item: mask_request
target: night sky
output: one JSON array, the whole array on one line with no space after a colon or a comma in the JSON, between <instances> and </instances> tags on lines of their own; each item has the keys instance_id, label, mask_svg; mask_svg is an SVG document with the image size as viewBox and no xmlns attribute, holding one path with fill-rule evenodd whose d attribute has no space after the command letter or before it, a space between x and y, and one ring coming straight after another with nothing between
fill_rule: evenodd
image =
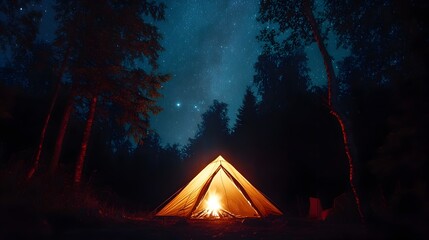
<instances>
[{"instance_id":1,"label":"night sky","mask_svg":"<svg viewBox=\"0 0 429 240\"><path fill-rule=\"evenodd\" d=\"M165 49L161 54L159 61L160 72L170 74L173 78L164 85L162 91L163 97L157 101L164 111L151 118L151 127L159 133L163 144L187 144L189 138L194 136L201 121L201 115L215 99L227 103L229 112L230 126L234 125L237 111L241 104L246 87L252 84L254 72L254 65L261 50L261 46L255 38L260 30L269 26L263 26L256 21L259 1L229 0L213 0L209 1L193 0L175 1L165 1L167 6L165 20L158 24L160 31L163 35L162 45ZM309 59L310 75L314 84L320 85L326 82L321 56L315 44L305 48ZM52 0L44 0L41 7L45 11L41 26L40 39L48 41L52 40L54 36L55 24L53 16ZM336 61L346 55L347 51L340 49L335 49L335 36L331 36L327 47Z\"/></svg>"},{"instance_id":2,"label":"night sky","mask_svg":"<svg viewBox=\"0 0 429 240\"><path fill-rule=\"evenodd\" d=\"M152 119L152 127L160 134L163 143L173 143L186 144L189 138L194 136L201 119L201 115L215 99L222 101L228 104L230 123L231 128L235 122L237 111L241 104L246 87L252 84L254 72L254 65L261 50L261 46L256 39L258 32L264 27L256 21L260 1L228 0L209 1L193 0L185 1L167 1L166 20L159 25L164 37L163 45L165 49L160 58L161 71L172 74L172 78L164 87L162 92L165 97L159 101L164 110ZM315 84L323 84L325 80L323 64L317 47L313 45L305 49L309 57L310 75ZM335 41L329 44L332 53L338 58L343 57L346 51L342 50L335 51Z\"/></svg>"},{"instance_id":3,"label":"night sky","mask_svg":"<svg viewBox=\"0 0 429 240\"><path fill-rule=\"evenodd\" d=\"M215 99L225 102L229 105L229 115L231 126L235 119L235 114L241 103L246 87L251 84L254 72L253 66L261 49L255 38L260 28L256 21L258 8L257 1L208 1L188 0L186 1L167 1L166 21L160 24L160 29L164 36L163 46L167 49L162 53L160 61L162 71L170 73L172 77L171 81L165 85L163 90L164 98L159 102L164 111L152 119L152 125L160 135L164 143L174 143L185 144L189 138L195 135L202 114Z\"/></svg>"}]
</instances>

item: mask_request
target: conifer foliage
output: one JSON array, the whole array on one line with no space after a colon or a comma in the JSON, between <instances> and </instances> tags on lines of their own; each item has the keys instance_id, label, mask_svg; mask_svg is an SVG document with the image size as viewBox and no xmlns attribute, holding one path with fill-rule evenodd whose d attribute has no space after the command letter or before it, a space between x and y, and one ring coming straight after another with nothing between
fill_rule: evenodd
<instances>
[{"instance_id":1,"label":"conifer foliage","mask_svg":"<svg viewBox=\"0 0 429 240\"><path fill-rule=\"evenodd\" d=\"M68 1L58 0L55 5L56 13L56 18L59 24L55 43L58 51L62 56L68 78L69 97L57 140L53 163L50 170L54 171L57 167L61 149L71 113L71 108L76 108L86 121L84 128L79 155L76 162L74 182L80 183L92 128L99 122L113 122L126 130L124 137L131 138L137 143L145 136L149 127L149 114L157 114L161 109L156 103L156 98L160 97L159 88L169 79L169 75L159 74L157 61L159 54L163 49L160 43L161 35L151 21L159 21L164 19L164 5L146 1L129 1L125 2L110 0L80 1Z\"/></svg>"}]
</instances>

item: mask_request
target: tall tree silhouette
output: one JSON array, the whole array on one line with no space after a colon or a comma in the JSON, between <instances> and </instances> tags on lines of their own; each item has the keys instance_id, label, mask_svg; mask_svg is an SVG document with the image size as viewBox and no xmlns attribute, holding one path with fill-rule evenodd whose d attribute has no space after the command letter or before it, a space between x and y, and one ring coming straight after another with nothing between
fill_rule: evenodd
<instances>
[{"instance_id":1,"label":"tall tree silhouette","mask_svg":"<svg viewBox=\"0 0 429 240\"><path fill-rule=\"evenodd\" d=\"M0 48L5 54L9 48L15 56L22 59L31 48L38 32L42 15L41 11L34 9L35 4L40 2L40 0L27 0L19 1L7 0L0 3L0 12L6 17L0 20ZM46 117L44 123L40 136L40 142L36 152L34 162L27 176L28 178L32 177L38 166L41 152L48 124L54 105L51 105L49 113ZM53 96L55 101L57 96Z\"/></svg>"},{"instance_id":2,"label":"tall tree silhouette","mask_svg":"<svg viewBox=\"0 0 429 240\"><path fill-rule=\"evenodd\" d=\"M59 62L62 62L58 72L58 77L54 94L50 110L47 116L50 116L52 112L63 84L62 80L63 76L67 73L71 74L70 67L76 60L78 55L78 51L81 50L82 45L78 38L79 36L79 30L75 27L82 25L84 19L81 12L82 8L80 6L79 1L72 3L65 1L57 0L54 8L56 12L55 17L59 24L56 33L56 38L54 43L57 48ZM71 77L72 82L71 83L68 90L68 97L63 114L55 144L53 155L50 166L51 175L55 173L58 167L65 135L74 106L77 93L78 79ZM47 127L48 122L46 122L44 127ZM69 71L66 73L67 67Z\"/></svg>"},{"instance_id":3,"label":"tall tree silhouette","mask_svg":"<svg viewBox=\"0 0 429 240\"><path fill-rule=\"evenodd\" d=\"M320 24L320 20L316 19L313 13L314 9L314 1L310 0L296 1L267 1L261 1L259 20L263 23L278 23L278 29L266 29L261 32L260 39L268 43L279 51L288 51L293 47L305 45L315 41L323 58L327 80L327 103L330 113L337 121L342 133L344 147L344 151L348 159L349 165L349 181L361 220L365 222L363 211L362 211L360 198L357 192L355 180L355 170L356 150L351 148L349 133L349 123L345 120L345 116L338 111L338 94L339 88L335 78L335 74L332 63L332 59L328 51L324 42L326 36L322 35ZM280 43L277 42L281 33L285 39ZM286 31L290 32L290 36L284 36ZM270 48L266 45L265 49Z\"/></svg>"},{"instance_id":4,"label":"tall tree silhouette","mask_svg":"<svg viewBox=\"0 0 429 240\"><path fill-rule=\"evenodd\" d=\"M233 131L237 134L240 132L246 132L250 131L255 128L257 123L258 117L258 113L257 108L258 110L257 100L250 87L247 87L244 97L242 105L238 110L236 122Z\"/></svg>"},{"instance_id":5,"label":"tall tree silhouette","mask_svg":"<svg viewBox=\"0 0 429 240\"><path fill-rule=\"evenodd\" d=\"M114 1L104 0L102 1L92 2L82 1L80 6L83 23L82 31L78 33L83 43L80 47L76 60L72 66L73 75L79 80L78 91L87 101L88 116L86 122L80 152L76 164L74 182L80 184L90 134L95 118L96 109L98 105L108 107L112 105L118 106L120 110L112 117L128 130L128 134L138 142L145 135L149 125L148 121L149 115L158 113L160 109L156 104L155 99L161 95L157 91L166 80L170 77L153 72L158 66L156 62L161 48L159 41L161 37L154 25L147 22L146 17L150 17L154 20L163 20L165 5L142 1L130 1L126 3L121 3ZM142 66L142 62L148 63L150 72Z\"/></svg>"},{"instance_id":6,"label":"tall tree silhouette","mask_svg":"<svg viewBox=\"0 0 429 240\"><path fill-rule=\"evenodd\" d=\"M3 15L0 19L0 51L6 60L6 56L11 55L15 58L23 58L31 48L36 38L39 28L40 21L42 16L42 13L34 8L35 4L40 2L40 0L24 0L20 1L10 0L5 0L0 3L0 15Z\"/></svg>"},{"instance_id":7,"label":"tall tree silhouette","mask_svg":"<svg viewBox=\"0 0 429 240\"><path fill-rule=\"evenodd\" d=\"M197 138L201 137L210 136L219 136L213 140L215 141L219 141L223 138L229 134L229 130L228 125L229 119L227 115L227 104L219 101L215 99L212 104L206 112L202 114L202 123L198 127L198 131L196 135Z\"/></svg>"},{"instance_id":8,"label":"tall tree silhouette","mask_svg":"<svg viewBox=\"0 0 429 240\"><path fill-rule=\"evenodd\" d=\"M29 171L27 175L27 179L31 179L38 168L45 140L46 133L51 119L52 113L53 112L59 96L61 88L63 75L65 74L67 61L70 53L70 49L69 48L63 57L61 65L59 65L55 73L54 72L56 82L53 96L49 106L49 108L44 120L42 128L39 139L39 141L35 155L33 160L33 164Z\"/></svg>"},{"instance_id":9,"label":"tall tree silhouette","mask_svg":"<svg viewBox=\"0 0 429 240\"><path fill-rule=\"evenodd\" d=\"M227 143L229 135L229 130L228 125L229 119L227 115L227 104L216 100L215 99L207 111L202 114L202 122L198 125L198 129L195 137L190 139L189 143L186 147L186 153L188 161L195 168L200 168L206 164L206 163L199 161L202 159L211 160L218 155L224 152L225 148L229 145Z\"/></svg>"},{"instance_id":10,"label":"tall tree silhouette","mask_svg":"<svg viewBox=\"0 0 429 240\"><path fill-rule=\"evenodd\" d=\"M257 158L257 154L261 149L260 140L262 126L260 124L259 105L256 97L251 88L252 87L247 87L241 106L238 110L235 123L228 143L232 148L231 153L232 154L231 158L245 161L240 167L250 176L255 168L255 162ZM237 161L236 164L240 164Z\"/></svg>"}]
</instances>

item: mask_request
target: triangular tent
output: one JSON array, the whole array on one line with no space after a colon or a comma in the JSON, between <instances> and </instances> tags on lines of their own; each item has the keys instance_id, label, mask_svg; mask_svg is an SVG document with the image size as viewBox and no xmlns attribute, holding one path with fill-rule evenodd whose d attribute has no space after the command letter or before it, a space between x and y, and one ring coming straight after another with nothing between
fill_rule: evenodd
<instances>
[{"instance_id":1,"label":"triangular tent","mask_svg":"<svg viewBox=\"0 0 429 240\"><path fill-rule=\"evenodd\" d=\"M282 212L277 208L260 192L248 181L229 163L221 156L220 156L210 163L193 179L169 202L155 215L158 216L174 216L194 218L198 219L209 218L258 218L270 215L282 215Z\"/></svg>"}]
</instances>

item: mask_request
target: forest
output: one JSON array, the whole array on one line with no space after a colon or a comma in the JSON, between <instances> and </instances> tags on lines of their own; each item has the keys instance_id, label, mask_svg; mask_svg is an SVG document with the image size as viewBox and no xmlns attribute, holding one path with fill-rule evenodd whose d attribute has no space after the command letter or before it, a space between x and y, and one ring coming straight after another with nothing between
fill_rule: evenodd
<instances>
[{"instance_id":1,"label":"forest","mask_svg":"<svg viewBox=\"0 0 429 240\"><path fill-rule=\"evenodd\" d=\"M309 197L320 197L322 209L333 209L326 221L365 224L390 231L398 230L397 235L413 239L425 238L423 231L428 221L429 92L428 79L429 33L425 16L429 9L427 1L374 0L333 0L327 1L305 0L260 0L257 21L273 27L261 29L257 39L263 49L253 66L255 73L244 95L234 123L230 122L227 103L215 99L202 114L197 132L185 145L163 144L160 136L151 126L151 118L162 110L158 103L163 96L162 87L175 80L174 76L159 69L160 52L171 50L168 45L163 46L157 23L165 21L168 2L140 0L120 1L111 0L83 1L54 0L56 28L53 42L39 41L38 36L43 12L35 6L40 0L5 0L0 3L0 208L2 219L0 225L13 229L28 228L39 234L45 223L60 231L69 225L92 224L89 219L115 219L125 216L147 219L162 202L186 184L211 161L221 154L282 210L287 218L298 219L308 216ZM319 50L327 83L320 85L313 84L309 72L308 57L304 49L312 44ZM347 49L349 54L334 66L331 49L327 47L328 38L334 35L337 39L337 48ZM0 235L10 233L1 227Z\"/></svg>"}]
</instances>

